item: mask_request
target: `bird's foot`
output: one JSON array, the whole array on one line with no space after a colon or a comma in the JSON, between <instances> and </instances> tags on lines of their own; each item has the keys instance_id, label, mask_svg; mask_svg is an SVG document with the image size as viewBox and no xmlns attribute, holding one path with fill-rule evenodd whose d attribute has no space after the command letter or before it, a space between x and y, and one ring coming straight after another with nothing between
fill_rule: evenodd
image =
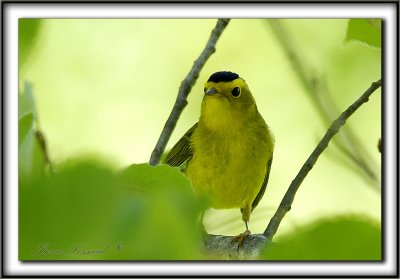
<instances>
[{"instance_id":1,"label":"bird's foot","mask_svg":"<svg viewBox=\"0 0 400 279\"><path fill-rule=\"evenodd\" d=\"M235 241L239 243L238 246L238 252L241 247L242 247L247 236L251 235L251 234L250 230L247 229L246 231L238 235L233 238L233 241Z\"/></svg>"}]
</instances>

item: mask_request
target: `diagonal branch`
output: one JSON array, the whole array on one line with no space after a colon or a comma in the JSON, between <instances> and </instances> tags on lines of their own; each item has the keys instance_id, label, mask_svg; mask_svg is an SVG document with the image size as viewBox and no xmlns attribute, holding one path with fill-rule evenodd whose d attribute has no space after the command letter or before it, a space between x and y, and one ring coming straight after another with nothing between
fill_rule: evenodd
<instances>
[{"instance_id":1,"label":"diagonal branch","mask_svg":"<svg viewBox=\"0 0 400 279\"><path fill-rule=\"evenodd\" d=\"M184 80L182 81L175 104L166 122L156 145L151 155L149 163L151 165L157 165L160 161L161 156L164 151L169 139L184 108L187 104L187 97L192 87L195 83L203 66L204 66L209 57L215 52L217 42L222 33L229 22L229 19L218 19L216 26L213 30L207 43L204 49L197 60L194 63L190 71Z\"/></svg>"},{"instance_id":2,"label":"diagonal branch","mask_svg":"<svg viewBox=\"0 0 400 279\"><path fill-rule=\"evenodd\" d=\"M268 240L272 240L284 216L290 209L297 191L302 182L314 165L318 158L327 147L330 141L339 131L349 117L364 103L368 101L371 94L381 86L381 80L378 80L371 85L368 89L333 122L324 136L307 160L295 178L290 185L276 212L272 218L263 234Z\"/></svg>"},{"instance_id":3,"label":"diagonal branch","mask_svg":"<svg viewBox=\"0 0 400 279\"><path fill-rule=\"evenodd\" d=\"M305 56L300 53L296 43L290 37L287 30L281 20L269 20L268 22L276 36L277 40L291 63L293 69L314 105L321 117L326 124L330 123L339 110L335 107L334 103L331 99L326 81L323 75L317 76L311 68L309 62L302 57ZM360 141L348 126L343 129L339 139L334 140L334 143L342 153L343 152L358 168L357 170L363 172L363 176L375 190L380 191L380 182L379 173L373 170L378 169L375 165L367 150L361 145Z\"/></svg>"}]
</instances>

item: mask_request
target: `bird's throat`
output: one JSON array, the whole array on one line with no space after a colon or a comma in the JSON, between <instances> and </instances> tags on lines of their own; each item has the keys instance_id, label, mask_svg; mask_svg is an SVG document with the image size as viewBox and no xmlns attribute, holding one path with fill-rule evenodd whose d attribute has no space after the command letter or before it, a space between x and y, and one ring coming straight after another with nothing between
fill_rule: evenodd
<instances>
[{"instance_id":1,"label":"bird's throat","mask_svg":"<svg viewBox=\"0 0 400 279\"><path fill-rule=\"evenodd\" d=\"M227 132L231 132L240 129L240 125L243 125L243 118L240 117L240 113L230 104L228 100L222 99L225 97L216 97L212 98L208 98L203 101L202 106L201 114L199 122L200 125L203 125L212 131L224 133Z\"/></svg>"}]
</instances>

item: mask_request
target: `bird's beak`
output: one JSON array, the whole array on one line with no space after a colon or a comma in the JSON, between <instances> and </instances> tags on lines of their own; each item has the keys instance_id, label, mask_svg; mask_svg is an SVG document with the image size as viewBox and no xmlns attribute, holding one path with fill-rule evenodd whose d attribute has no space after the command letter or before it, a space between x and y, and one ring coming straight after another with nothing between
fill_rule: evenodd
<instances>
[{"instance_id":1,"label":"bird's beak","mask_svg":"<svg viewBox=\"0 0 400 279\"><path fill-rule=\"evenodd\" d=\"M211 95L215 95L217 92L217 90L215 88L211 88L209 89L204 93L209 96Z\"/></svg>"}]
</instances>

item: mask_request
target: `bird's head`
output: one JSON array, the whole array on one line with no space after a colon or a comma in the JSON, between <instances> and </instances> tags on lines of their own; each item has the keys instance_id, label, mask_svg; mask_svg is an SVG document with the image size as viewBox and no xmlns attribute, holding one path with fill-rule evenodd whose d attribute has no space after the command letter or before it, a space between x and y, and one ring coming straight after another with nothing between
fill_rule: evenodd
<instances>
[{"instance_id":1,"label":"bird's head","mask_svg":"<svg viewBox=\"0 0 400 279\"><path fill-rule=\"evenodd\" d=\"M227 71L213 73L205 83L204 92L204 96L202 106L201 118L210 126L214 126L227 125L229 126L229 122L235 122L242 121L255 111L256 111L256 107L254 99L245 80L235 73Z\"/></svg>"}]
</instances>

